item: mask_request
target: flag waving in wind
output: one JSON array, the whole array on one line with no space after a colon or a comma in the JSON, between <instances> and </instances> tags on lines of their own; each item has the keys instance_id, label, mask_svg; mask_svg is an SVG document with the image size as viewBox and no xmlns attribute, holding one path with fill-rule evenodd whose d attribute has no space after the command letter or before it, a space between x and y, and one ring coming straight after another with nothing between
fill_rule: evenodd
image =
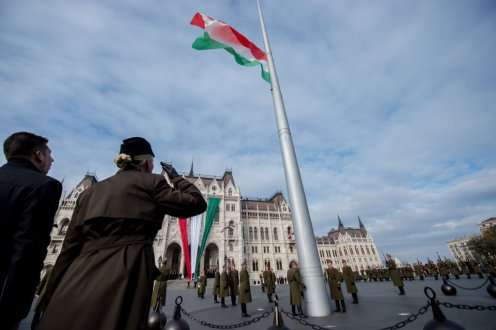
<instances>
[{"instance_id":1,"label":"flag waving in wind","mask_svg":"<svg viewBox=\"0 0 496 330\"><path fill-rule=\"evenodd\" d=\"M237 63L244 66L253 66L260 65L262 69L262 78L270 83L270 76L267 61L267 55L253 43L230 26L221 21L213 19L201 13L196 13L190 23L192 25L196 25L204 30L204 34L195 40L192 47L197 50L220 49L224 49L233 55Z\"/></svg>"}]
</instances>

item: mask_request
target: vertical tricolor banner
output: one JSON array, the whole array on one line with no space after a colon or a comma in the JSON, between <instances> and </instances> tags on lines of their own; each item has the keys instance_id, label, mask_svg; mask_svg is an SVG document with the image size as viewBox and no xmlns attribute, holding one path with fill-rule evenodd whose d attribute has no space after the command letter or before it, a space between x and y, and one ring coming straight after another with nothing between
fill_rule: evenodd
<instances>
[{"instance_id":1,"label":"vertical tricolor banner","mask_svg":"<svg viewBox=\"0 0 496 330\"><path fill-rule=\"evenodd\" d=\"M191 272L190 261L189 248L187 230L187 219L181 218L178 219L179 223L180 231L182 244L182 248L184 252L185 263L187 269L187 273L185 277L189 280L191 280Z\"/></svg>"},{"instance_id":2,"label":"vertical tricolor banner","mask_svg":"<svg viewBox=\"0 0 496 330\"><path fill-rule=\"evenodd\" d=\"M198 276L198 271L196 268L197 257L198 255L199 244L201 225L203 215L198 215L190 218L190 226L191 248L191 269L193 273L192 277L195 281Z\"/></svg>"},{"instance_id":3,"label":"vertical tricolor banner","mask_svg":"<svg viewBox=\"0 0 496 330\"><path fill-rule=\"evenodd\" d=\"M205 248L209 233L213 223L218 206L220 202L220 198L214 197L208 197L208 203L205 222L205 226L203 231L201 244L198 252L198 256L195 269L195 272L197 275L200 268L200 262L203 252Z\"/></svg>"}]
</instances>

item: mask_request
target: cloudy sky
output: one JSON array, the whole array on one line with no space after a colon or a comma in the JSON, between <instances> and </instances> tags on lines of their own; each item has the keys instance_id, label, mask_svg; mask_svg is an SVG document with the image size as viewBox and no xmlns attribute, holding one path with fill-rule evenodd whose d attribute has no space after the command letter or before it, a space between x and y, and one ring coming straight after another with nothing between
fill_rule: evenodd
<instances>
[{"instance_id":1,"label":"cloudy sky","mask_svg":"<svg viewBox=\"0 0 496 330\"><path fill-rule=\"evenodd\" d=\"M496 3L490 0L346 1L261 0L261 3L316 236L321 236L337 225L338 213L346 227L357 227L359 215L381 251L407 261L450 255L444 242L478 232L477 223L496 215ZM157 159L172 162L179 172L188 172L193 160L196 174L223 176L225 169L231 169L244 197L267 198L280 189L287 195L270 87L260 76L260 68L245 68L235 63L231 55L223 50L197 51L190 46L203 30L188 24L196 11L224 21L263 48L255 0L173 1L169 0L69 1L65 0L0 1L0 132L4 139L13 132L27 130L49 137L55 160L50 175L64 182L64 189L68 192L90 171L102 180L116 172L112 161L123 138L142 135L152 143Z\"/></svg>"}]
</instances>

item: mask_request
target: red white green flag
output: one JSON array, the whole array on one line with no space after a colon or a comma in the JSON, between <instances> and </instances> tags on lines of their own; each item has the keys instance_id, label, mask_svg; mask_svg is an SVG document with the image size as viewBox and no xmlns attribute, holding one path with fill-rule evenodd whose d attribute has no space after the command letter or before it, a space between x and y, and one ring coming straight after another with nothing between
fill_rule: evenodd
<instances>
[{"instance_id":1,"label":"red white green flag","mask_svg":"<svg viewBox=\"0 0 496 330\"><path fill-rule=\"evenodd\" d=\"M222 21L216 20L200 13L196 13L190 23L192 25L196 25L204 30L204 34L195 40L192 47L197 50L220 49L224 49L233 55L237 63L244 66L253 66L260 65L262 69L262 78L270 83L270 75L269 73L266 54L254 44L233 28Z\"/></svg>"}]
</instances>

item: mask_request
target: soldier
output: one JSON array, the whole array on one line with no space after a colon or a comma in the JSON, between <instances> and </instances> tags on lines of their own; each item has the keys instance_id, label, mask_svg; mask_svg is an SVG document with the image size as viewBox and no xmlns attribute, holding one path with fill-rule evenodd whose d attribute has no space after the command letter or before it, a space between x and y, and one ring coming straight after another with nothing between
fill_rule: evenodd
<instances>
[{"instance_id":1,"label":"soldier","mask_svg":"<svg viewBox=\"0 0 496 330\"><path fill-rule=\"evenodd\" d=\"M473 269L475 274L478 274L479 278L483 278L483 276L481 268L479 264L479 263L472 259L470 262L470 264L472 268Z\"/></svg>"},{"instance_id":2,"label":"soldier","mask_svg":"<svg viewBox=\"0 0 496 330\"><path fill-rule=\"evenodd\" d=\"M469 269L465 261L460 260L459 263L461 271L461 272L467 276L467 279L471 279L471 275Z\"/></svg>"},{"instance_id":3,"label":"soldier","mask_svg":"<svg viewBox=\"0 0 496 330\"><path fill-rule=\"evenodd\" d=\"M202 271L199 278L198 279L198 293L200 298L204 299L204 297L206 290L207 282L207 278L205 274L206 273Z\"/></svg>"},{"instance_id":4,"label":"soldier","mask_svg":"<svg viewBox=\"0 0 496 330\"><path fill-rule=\"evenodd\" d=\"M214 303L219 303L216 296L220 294L220 274L218 269L216 266L214 273L214 284L212 289L212 293L214 297Z\"/></svg>"},{"instance_id":5,"label":"soldier","mask_svg":"<svg viewBox=\"0 0 496 330\"><path fill-rule=\"evenodd\" d=\"M249 275L247 269L247 264L246 259L242 264L242 269L240 272L239 277L240 275L239 284L239 301L241 306L242 314L243 317L250 317L250 316L247 312L246 304L252 302L250 287Z\"/></svg>"},{"instance_id":6,"label":"soldier","mask_svg":"<svg viewBox=\"0 0 496 330\"><path fill-rule=\"evenodd\" d=\"M302 318L306 318L303 312L302 307L302 291L305 287L301 279L298 262L293 260L290 264L290 268L287 273L287 278L289 283L290 293L290 303L292 308L292 312L293 316L297 316L295 309L296 307L299 312L299 316Z\"/></svg>"},{"instance_id":7,"label":"soldier","mask_svg":"<svg viewBox=\"0 0 496 330\"><path fill-rule=\"evenodd\" d=\"M239 294L239 287L238 289L239 283L239 274L238 270L236 270L234 263L229 272L229 283L230 291L232 306L236 306L236 298Z\"/></svg>"},{"instance_id":8,"label":"soldier","mask_svg":"<svg viewBox=\"0 0 496 330\"><path fill-rule=\"evenodd\" d=\"M355 283L355 277L353 272L350 266L348 266L346 260L342 259L342 265L343 263L342 271L345 283L347 288L347 292L351 294L353 298L352 304L358 304L358 299L357 294L358 290Z\"/></svg>"},{"instance_id":9,"label":"soldier","mask_svg":"<svg viewBox=\"0 0 496 330\"><path fill-rule=\"evenodd\" d=\"M440 274L443 277L441 278L449 279L449 272L448 268L445 263L440 259L438 259L438 263L437 263Z\"/></svg>"},{"instance_id":10,"label":"soldier","mask_svg":"<svg viewBox=\"0 0 496 330\"><path fill-rule=\"evenodd\" d=\"M150 305L152 309L156 304L159 297L160 297L160 302L161 306L165 306L166 299L167 285L167 281L169 277L170 270L167 266L167 257L163 262L162 266L160 268L160 275L155 278L155 284L153 290L151 303Z\"/></svg>"},{"instance_id":11,"label":"soldier","mask_svg":"<svg viewBox=\"0 0 496 330\"><path fill-rule=\"evenodd\" d=\"M446 262L447 266L449 269L452 275L454 275L457 280L459 279L459 275L460 273L459 269L456 263L451 261L452 260L447 259Z\"/></svg>"},{"instance_id":12,"label":"soldier","mask_svg":"<svg viewBox=\"0 0 496 330\"><path fill-rule=\"evenodd\" d=\"M263 280L265 288L265 292L267 295L269 302L269 303L273 303L272 296L275 291L276 284L275 275L270 269L267 265L266 268L264 272L263 273Z\"/></svg>"},{"instance_id":13,"label":"soldier","mask_svg":"<svg viewBox=\"0 0 496 330\"><path fill-rule=\"evenodd\" d=\"M220 292L219 294L221 298L221 308L228 308L225 304L225 297L229 296L229 276L227 272L227 267L228 266L224 265L223 270L220 277Z\"/></svg>"},{"instance_id":14,"label":"soldier","mask_svg":"<svg viewBox=\"0 0 496 330\"><path fill-rule=\"evenodd\" d=\"M336 312L341 312L346 313L344 298L341 289L341 284L342 278L340 273L337 269L333 267L332 262L329 258L326 262L327 264L327 268L325 271L325 277L328 283L330 292L331 299L335 301L336 308ZM341 308L342 305L342 310Z\"/></svg>"},{"instance_id":15,"label":"soldier","mask_svg":"<svg viewBox=\"0 0 496 330\"><path fill-rule=\"evenodd\" d=\"M387 265L389 272L391 278L394 286L398 287L400 292L399 295L405 295L404 286L404 285L398 273L397 267L395 262L392 258L390 254L387 254L388 262L387 260Z\"/></svg>"},{"instance_id":16,"label":"soldier","mask_svg":"<svg viewBox=\"0 0 496 330\"><path fill-rule=\"evenodd\" d=\"M435 280L438 280L439 274L439 272L436 266L437 265L433 263L433 261L428 258L428 268L431 275L434 276Z\"/></svg>"}]
</instances>

